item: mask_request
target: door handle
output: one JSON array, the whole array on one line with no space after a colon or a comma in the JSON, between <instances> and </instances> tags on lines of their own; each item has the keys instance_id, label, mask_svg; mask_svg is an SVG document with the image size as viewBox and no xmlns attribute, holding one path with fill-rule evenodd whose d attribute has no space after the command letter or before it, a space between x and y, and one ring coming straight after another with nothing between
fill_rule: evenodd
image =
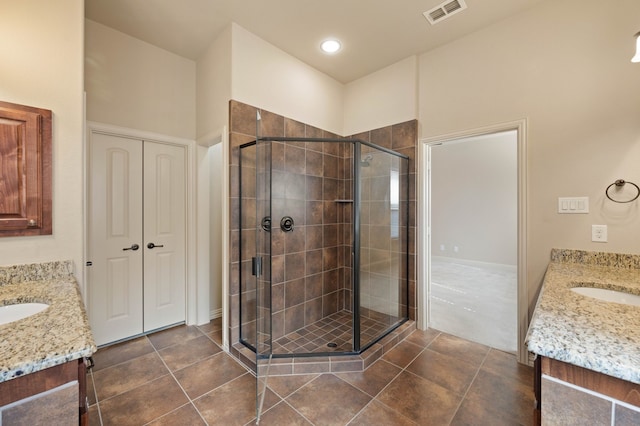
<instances>
[{"instance_id":1,"label":"door handle","mask_svg":"<svg viewBox=\"0 0 640 426\"><path fill-rule=\"evenodd\" d=\"M164 245L156 245L152 242L151 242L147 244L147 248L150 249L152 249L158 247L164 247Z\"/></svg>"},{"instance_id":2,"label":"door handle","mask_svg":"<svg viewBox=\"0 0 640 426\"><path fill-rule=\"evenodd\" d=\"M124 248L121 250L125 251L129 250L136 251L139 249L139 245L138 244L134 244L127 248Z\"/></svg>"}]
</instances>

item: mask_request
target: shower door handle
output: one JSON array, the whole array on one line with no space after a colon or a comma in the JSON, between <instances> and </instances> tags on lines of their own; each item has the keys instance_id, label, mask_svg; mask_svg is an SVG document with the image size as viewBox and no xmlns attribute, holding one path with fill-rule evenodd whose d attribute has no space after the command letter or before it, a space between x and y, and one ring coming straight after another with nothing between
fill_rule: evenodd
<instances>
[{"instance_id":1,"label":"shower door handle","mask_svg":"<svg viewBox=\"0 0 640 426\"><path fill-rule=\"evenodd\" d=\"M252 257L252 275L258 277L262 275L262 258L260 257Z\"/></svg>"}]
</instances>

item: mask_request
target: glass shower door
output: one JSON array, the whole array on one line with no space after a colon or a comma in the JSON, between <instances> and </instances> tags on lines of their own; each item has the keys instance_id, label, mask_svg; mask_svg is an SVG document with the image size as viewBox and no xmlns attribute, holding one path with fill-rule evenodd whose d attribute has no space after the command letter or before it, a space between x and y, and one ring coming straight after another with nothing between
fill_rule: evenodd
<instances>
[{"instance_id":1,"label":"glass shower door","mask_svg":"<svg viewBox=\"0 0 640 426\"><path fill-rule=\"evenodd\" d=\"M271 275L271 170L271 143L258 140L256 144L255 167L255 205L255 251L256 255L252 260L252 272L256 280L255 296L256 304L256 333L255 337L256 359L256 424L258 424L263 410L265 396L267 391L269 372L272 356Z\"/></svg>"},{"instance_id":2,"label":"glass shower door","mask_svg":"<svg viewBox=\"0 0 640 426\"><path fill-rule=\"evenodd\" d=\"M407 289L408 219L408 160L404 156L372 146L360 144L359 177L360 181L359 202L359 220L360 228L358 249L359 249L359 324L360 350L370 345L380 336L398 325L408 317Z\"/></svg>"}]
</instances>

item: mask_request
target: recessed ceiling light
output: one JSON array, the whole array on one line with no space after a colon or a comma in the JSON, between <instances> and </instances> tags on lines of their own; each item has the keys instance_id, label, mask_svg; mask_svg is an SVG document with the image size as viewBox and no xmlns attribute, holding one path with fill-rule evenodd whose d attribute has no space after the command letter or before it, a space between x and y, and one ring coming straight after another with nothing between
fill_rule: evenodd
<instances>
[{"instance_id":1,"label":"recessed ceiling light","mask_svg":"<svg viewBox=\"0 0 640 426\"><path fill-rule=\"evenodd\" d=\"M335 53L341 49L341 43L338 41L334 39L330 39L323 41L321 45L321 49L326 53Z\"/></svg>"}]
</instances>

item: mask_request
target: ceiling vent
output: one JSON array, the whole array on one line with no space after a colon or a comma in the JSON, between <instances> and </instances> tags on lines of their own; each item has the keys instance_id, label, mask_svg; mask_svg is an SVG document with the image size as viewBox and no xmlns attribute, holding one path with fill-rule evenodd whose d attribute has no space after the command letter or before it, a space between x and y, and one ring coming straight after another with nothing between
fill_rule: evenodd
<instances>
[{"instance_id":1,"label":"ceiling vent","mask_svg":"<svg viewBox=\"0 0 640 426\"><path fill-rule=\"evenodd\" d=\"M444 2L430 10L423 13L426 19L433 25L444 20L457 13L467 8L467 6L464 0L449 0Z\"/></svg>"}]
</instances>

